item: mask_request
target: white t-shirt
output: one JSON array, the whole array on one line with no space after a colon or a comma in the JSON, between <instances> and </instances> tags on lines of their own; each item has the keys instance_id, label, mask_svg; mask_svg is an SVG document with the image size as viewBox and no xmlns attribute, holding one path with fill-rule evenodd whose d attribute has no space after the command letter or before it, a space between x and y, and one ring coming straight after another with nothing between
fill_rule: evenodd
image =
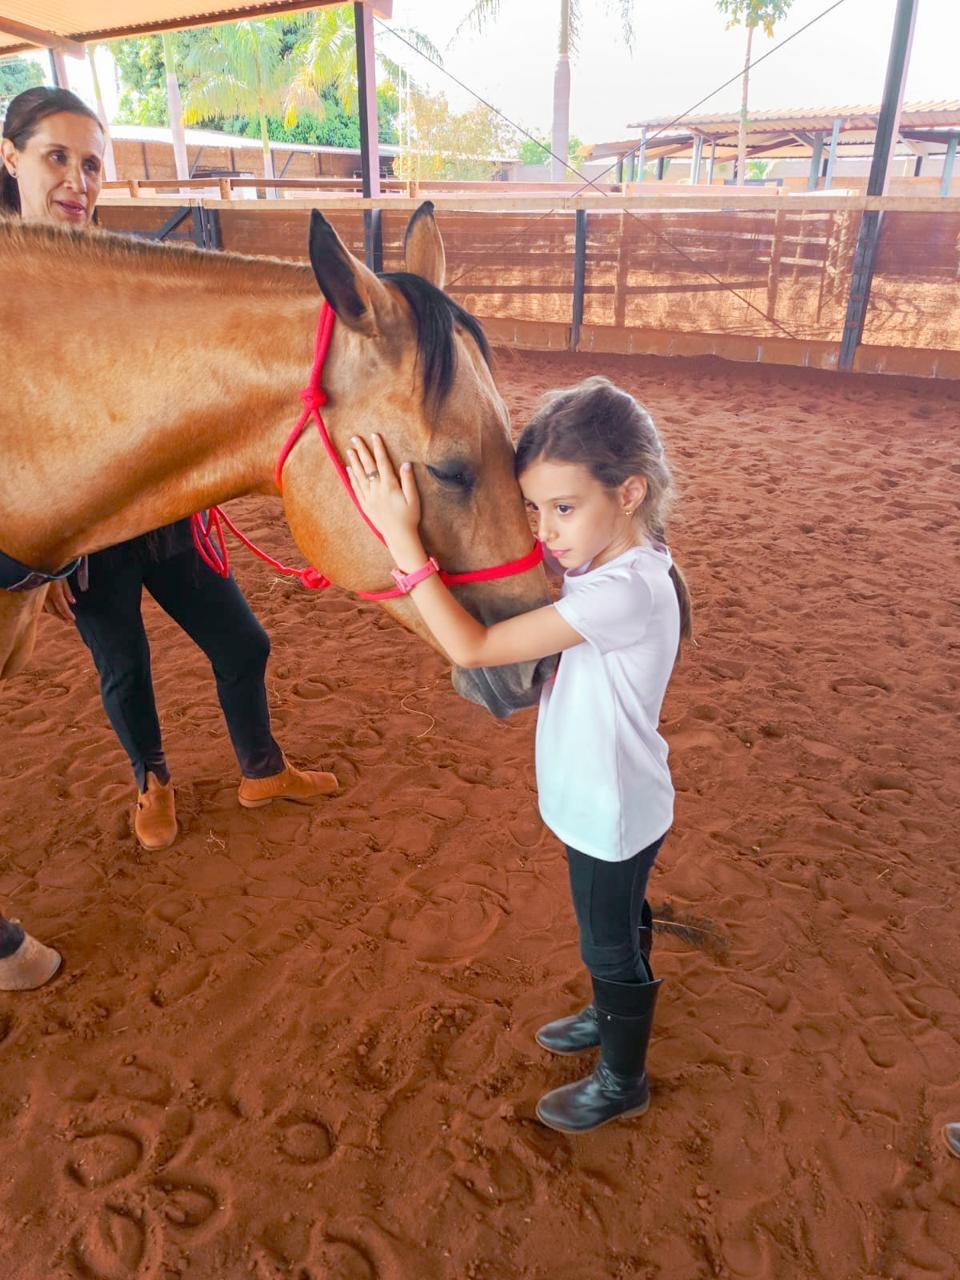
<instances>
[{"instance_id":1,"label":"white t-shirt","mask_svg":"<svg viewBox=\"0 0 960 1280\"><path fill-rule=\"evenodd\" d=\"M536 766L540 813L546 825L566 844L604 861L625 861L663 835L672 823L674 791L667 762L668 746L657 730L661 707L678 649L680 620L676 592L668 571L672 562L668 550L660 544L636 547L594 570L566 572L556 610L585 640L562 653L555 678L542 690L536 736Z\"/></svg>"}]
</instances>

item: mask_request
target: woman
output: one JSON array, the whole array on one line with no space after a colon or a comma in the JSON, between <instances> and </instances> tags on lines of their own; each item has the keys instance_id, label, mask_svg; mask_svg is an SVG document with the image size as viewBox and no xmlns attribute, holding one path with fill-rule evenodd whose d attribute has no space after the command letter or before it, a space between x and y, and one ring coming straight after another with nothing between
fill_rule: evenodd
<instances>
[{"instance_id":1,"label":"woman","mask_svg":"<svg viewBox=\"0 0 960 1280\"><path fill-rule=\"evenodd\" d=\"M138 789L133 825L139 844L150 851L170 847L177 835L174 792L163 750L151 676L149 647L140 612L143 587L207 654L214 672L218 695L242 775L238 795L240 805L254 809L279 798L305 804L336 791L337 779L328 772L301 771L288 764L272 736L264 676L271 645L232 577L224 580L203 564L193 547L188 521L182 521L89 556L85 569L50 587L45 608L65 620L75 622L97 665L105 711L130 759ZM3 125L0 211L32 221L82 229L90 225L101 186L104 134L98 118L75 94L39 86L12 99ZM15 931L8 936L0 931L0 989L4 981L4 964L22 954L27 937Z\"/></svg>"}]
</instances>

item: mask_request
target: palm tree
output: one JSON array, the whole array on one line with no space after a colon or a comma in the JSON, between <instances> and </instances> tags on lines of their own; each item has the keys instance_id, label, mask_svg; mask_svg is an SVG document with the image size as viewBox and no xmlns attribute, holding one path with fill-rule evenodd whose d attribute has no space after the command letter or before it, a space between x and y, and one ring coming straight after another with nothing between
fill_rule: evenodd
<instances>
[{"instance_id":1,"label":"palm tree","mask_svg":"<svg viewBox=\"0 0 960 1280\"><path fill-rule=\"evenodd\" d=\"M568 168L564 163L569 147L570 60L577 53L584 16L585 5L582 0L560 0L560 24L557 61L554 80L553 118L551 138L551 181L563 181ZM488 22L493 21L499 16L502 0L474 0L472 7L458 28L454 38L467 26L481 33ZM631 50L633 42L632 0L615 0L615 6L619 14L626 47ZM606 0L608 7L614 4L614 0Z\"/></svg>"},{"instance_id":2,"label":"palm tree","mask_svg":"<svg viewBox=\"0 0 960 1280\"><path fill-rule=\"evenodd\" d=\"M772 38L774 23L784 16L792 5L792 0L716 0L718 10L728 17L728 29L743 22L747 31L746 49L742 85L741 106L738 133L738 154L735 174L737 182L743 182L746 175L746 140L748 121L748 92L753 33L757 26L762 26L767 36Z\"/></svg>"},{"instance_id":3,"label":"palm tree","mask_svg":"<svg viewBox=\"0 0 960 1280\"><path fill-rule=\"evenodd\" d=\"M98 115L104 131L105 140L104 163L104 171L107 181L116 181L116 166L112 139L110 135L108 120L104 105L98 70L96 63L96 56L99 46L96 42L92 42L86 45L88 61L94 92Z\"/></svg>"},{"instance_id":4,"label":"palm tree","mask_svg":"<svg viewBox=\"0 0 960 1280\"><path fill-rule=\"evenodd\" d=\"M176 176L183 179L189 178L189 171L185 140L181 97L176 70L176 49L174 32L163 32L161 36L165 74L168 114L174 153Z\"/></svg>"},{"instance_id":5,"label":"palm tree","mask_svg":"<svg viewBox=\"0 0 960 1280\"><path fill-rule=\"evenodd\" d=\"M267 121L268 112L284 104L289 69L283 59L283 31L279 18L241 20L198 30L184 61L184 69L190 77L183 114L185 123L226 115L254 115L258 118L263 149L263 171L266 178L274 177Z\"/></svg>"},{"instance_id":6,"label":"palm tree","mask_svg":"<svg viewBox=\"0 0 960 1280\"><path fill-rule=\"evenodd\" d=\"M288 113L308 107L322 116L323 106L321 95L324 89L334 88L346 112L350 113L356 108L358 92L356 66L356 32L352 6L345 4L321 9L304 21L302 37L292 50L290 60L293 71L285 100ZM377 62L385 80L400 91L402 82L410 83L408 73L376 47ZM438 64L442 63L440 52L424 34L412 29L390 27L388 31L395 31Z\"/></svg>"}]
</instances>

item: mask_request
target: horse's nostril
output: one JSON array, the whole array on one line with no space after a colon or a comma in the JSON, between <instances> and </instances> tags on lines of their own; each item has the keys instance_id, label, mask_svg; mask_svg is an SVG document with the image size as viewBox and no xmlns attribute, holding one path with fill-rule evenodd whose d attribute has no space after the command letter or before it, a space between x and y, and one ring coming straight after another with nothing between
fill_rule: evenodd
<instances>
[{"instance_id":1,"label":"horse's nostril","mask_svg":"<svg viewBox=\"0 0 960 1280\"><path fill-rule=\"evenodd\" d=\"M534 687L539 687L548 681L555 673L558 663L558 659L556 655L551 655L538 661L535 668L533 678L533 683Z\"/></svg>"}]
</instances>

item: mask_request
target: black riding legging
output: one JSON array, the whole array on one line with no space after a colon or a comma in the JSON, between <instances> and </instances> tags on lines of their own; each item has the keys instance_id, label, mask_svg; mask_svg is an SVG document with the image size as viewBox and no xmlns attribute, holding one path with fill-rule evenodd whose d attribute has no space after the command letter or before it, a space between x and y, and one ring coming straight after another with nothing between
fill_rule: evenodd
<instances>
[{"instance_id":1,"label":"black riding legging","mask_svg":"<svg viewBox=\"0 0 960 1280\"><path fill-rule=\"evenodd\" d=\"M579 930L581 958L591 975L602 980L631 983L651 981L651 975L640 949L641 915L649 876L665 835L627 860L616 862L602 860L566 846L571 892Z\"/></svg>"},{"instance_id":2,"label":"black riding legging","mask_svg":"<svg viewBox=\"0 0 960 1280\"><path fill-rule=\"evenodd\" d=\"M109 719L130 759L140 790L145 790L148 771L164 783L169 780L152 682L150 652L141 614L141 596L144 587L162 608L189 635L210 660L230 738L243 775L254 779L282 771L282 753L272 737L264 676L270 649L269 639L232 577L223 579L206 566L192 548L155 560L145 548L145 538L138 538L89 556L87 590L79 590L76 574L69 581L77 602L73 609L80 634L90 650L99 675L102 700Z\"/></svg>"}]
</instances>

